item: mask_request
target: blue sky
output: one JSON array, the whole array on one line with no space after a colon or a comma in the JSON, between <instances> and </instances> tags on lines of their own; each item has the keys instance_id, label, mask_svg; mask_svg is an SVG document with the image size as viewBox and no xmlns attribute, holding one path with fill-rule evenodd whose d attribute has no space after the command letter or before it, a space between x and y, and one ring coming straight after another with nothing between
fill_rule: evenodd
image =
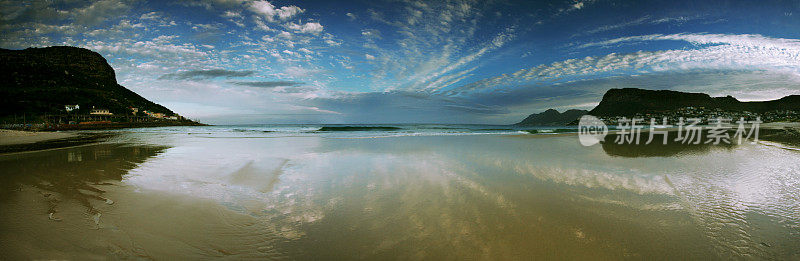
<instances>
[{"instance_id":1,"label":"blue sky","mask_svg":"<svg viewBox=\"0 0 800 261\"><path fill-rule=\"evenodd\" d=\"M742 100L767 100L800 93L800 1L613 1L591 0L549 1L259 1L247 0L177 1L105 0L92 2L67 0L63 1L0 1L0 47L11 49L60 45L82 46L104 55L115 70L120 84L187 117L214 124L257 123L513 123L532 113L554 108L562 111L570 108L591 109L609 88L631 87L701 92L717 96L731 95Z\"/></svg>"}]
</instances>

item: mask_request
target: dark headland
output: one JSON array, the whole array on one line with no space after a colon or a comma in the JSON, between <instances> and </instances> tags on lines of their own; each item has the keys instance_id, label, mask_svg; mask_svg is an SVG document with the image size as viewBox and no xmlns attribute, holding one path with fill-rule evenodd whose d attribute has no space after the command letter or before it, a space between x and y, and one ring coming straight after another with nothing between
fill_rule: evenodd
<instances>
[{"instance_id":1,"label":"dark headland","mask_svg":"<svg viewBox=\"0 0 800 261\"><path fill-rule=\"evenodd\" d=\"M775 100L765 101L743 102L730 96L722 97L715 97L702 93L691 93L667 90L649 90L633 88L609 89L598 105L590 111L580 110L569 110L562 113L552 109L539 113L532 114L520 122L515 124L519 126L554 126L577 125L580 117L587 114L601 118L607 124L611 126L615 125L620 117L649 119L654 118L660 120L667 117L669 123L674 124L680 117L689 118L697 117L706 120L717 117L731 119L735 121L741 118L749 120L759 119L764 123L761 127L760 139L777 142L793 146L800 146L800 95L791 95Z\"/></svg>"},{"instance_id":2,"label":"dark headland","mask_svg":"<svg viewBox=\"0 0 800 261\"><path fill-rule=\"evenodd\" d=\"M588 111L584 110L571 109L561 113L554 109L549 109L541 113L532 114L527 117L514 125L523 126L563 126L568 124L574 121L584 115L588 113Z\"/></svg>"},{"instance_id":3,"label":"dark headland","mask_svg":"<svg viewBox=\"0 0 800 261\"><path fill-rule=\"evenodd\" d=\"M800 95L791 95L776 100L766 101L742 102L730 96L722 97L715 97L702 93L691 93L667 90L649 90L634 88L624 88L620 89L609 89L598 105L587 114L600 117L630 116L650 114L667 113L690 107L725 112L747 112L755 114L763 114L789 111L800 112Z\"/></svg>"},{"instance_id":4,"label":"dark headland","mask_svg":"<svg viewBox=\"0 0 800 261\"><path fill-rule=\"evenodd\" d=\"M716 116L737 119L741 117L750 118L760 117L763 122L800 122L800 95L790 95L776 100L764 101L742 102L730 96L722 97L715 97L702 93L691 93L667 90L649 90L634 88L623 88L621 89L611 89L606 92L598 105L590 111L580 110L567 110L563 114L553 109L549 109L541 113L534 113L515 125L530 126L576 125L579 118L586 114L599 117L614 123L615 118L624 117L666 118L673 120L679 117L705 117Z\"/></svg>"},{"instance_id":5,"label":"dark headland","mask_svg":"<svg viewBox=\"0 0 800 261\"><path fill-rule=\"evenodd\" d=\"M104 141L110 134L79 132L57 133L40 131L87 130L171 126L194 126L203 124L184 118L165 107L148 100L117 83L114 70L100 54L83 48L62 46L16 50L0 49L0 105L0 129L8 129L0 131L0 154L75 146Z\"/></svg>"},{"instance_id":6,"label":"dark headland","mask_svg":"<svg viewBox=\"0 0 800 261\"><path fill-rule=\"evenodd\" d=\"M0 122L3 128L45 130L99 129L119 128L189 125L203 125L181 117L169 109L146 99L117 83L114 70L100 54L83 48L60 46L17 50L0 49L0 73L4 81L0 81Z\"/></svg>"}]
</instances>

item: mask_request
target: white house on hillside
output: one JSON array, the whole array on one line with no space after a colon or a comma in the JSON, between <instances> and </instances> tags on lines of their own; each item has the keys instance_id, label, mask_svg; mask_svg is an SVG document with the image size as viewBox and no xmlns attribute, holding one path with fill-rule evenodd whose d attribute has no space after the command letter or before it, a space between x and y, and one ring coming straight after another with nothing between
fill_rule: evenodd
<instances>
[{"instance_id":1,"label":"white house on hillside","mask_svg":"<svg viewBox=\"0 0 800 261\"><path fill-rule=\"evenodd\" d=\"M110 113L108 109L97 109L93 108L90 113L92 115L113 115L113 113Z\"/></svg>"}]
</instances>

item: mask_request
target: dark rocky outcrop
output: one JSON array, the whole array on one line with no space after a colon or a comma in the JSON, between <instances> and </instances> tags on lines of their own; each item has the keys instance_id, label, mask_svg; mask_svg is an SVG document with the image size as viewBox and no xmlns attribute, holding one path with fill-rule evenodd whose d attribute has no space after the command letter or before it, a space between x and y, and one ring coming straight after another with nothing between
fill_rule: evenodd
<instances>
[{"instance_id":1,"label":"dark rocky outcrop","mask_svg":"<svg viewBox=\"0 0 800 261\"><path fill-rule=\"evenodd\" d=\"M520 122L515 124L521 126L563 126L576 120L589 112L585 110L570 109L560 114L557 110L549 109L541 113L536 114L532 114Z\"/></svg>"},{"instance_id":2,"label":"dark rocky outcrop","mask_svg":"<svg viewBox=\"0 0 800 261\"><path fill-rule=\"evenodd\" d=\"M41 48L30 48L22 50L14 50L0 49L0 74L3 79L0 83L0 117L25 114L30 115L61 114L65 113L64 104L79 104L80 110L74 113L87 114L92 107L107 109L116 115L130 115L129 107L172 115L175 114L165 107L150 101L117 83L114 70L100 54L83 48L61 46Z\"/></svg>"},{"instance_id":3,"label":"dark rocky outcrop","mask_svg":"<svg viewBox=\"0 0 800 261\"><path fill-rule=\"evenodd\" d=\"M728 111L746 111L760 113L777 110L800 110L800 95L791 95L777 100L754 102L742 102L730 96L724 97L711 97L707 94L699 93L690 93L666 90L648 90L633 88L624 88L622 89L611 89L605 93L601 102L588 114L602 117L609 116L632 116L636 114L656 113L674 110L686 107L703 107L707 109L720 109Z\"/></svg>"}]
</instances>

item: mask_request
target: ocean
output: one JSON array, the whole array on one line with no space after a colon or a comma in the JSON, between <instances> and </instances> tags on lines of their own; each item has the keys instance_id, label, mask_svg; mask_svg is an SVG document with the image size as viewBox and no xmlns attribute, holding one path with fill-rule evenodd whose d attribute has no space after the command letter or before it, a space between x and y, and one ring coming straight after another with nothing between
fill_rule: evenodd
<instances>
[{"instance_id":1,"label":"ocean","mask_svg":"<svg viewBox=\"0 0 800 261\"><path fill-rule=\"evenodd\" d=\"M530 134L531 129L542 134L565 132L577 132L577 126L563 126L559 127L547 126L484 125L474 124L279 124L275 125L263 124L252 124L250 125L229 125L174 127L168 127L118 130L117 132L155 133L162 134L171 133L178 134L209 135L231 137L310 137L341 138L369 138L411 136L448 136L471 135L493 135Z\"/></svg>"}]
</instances>

